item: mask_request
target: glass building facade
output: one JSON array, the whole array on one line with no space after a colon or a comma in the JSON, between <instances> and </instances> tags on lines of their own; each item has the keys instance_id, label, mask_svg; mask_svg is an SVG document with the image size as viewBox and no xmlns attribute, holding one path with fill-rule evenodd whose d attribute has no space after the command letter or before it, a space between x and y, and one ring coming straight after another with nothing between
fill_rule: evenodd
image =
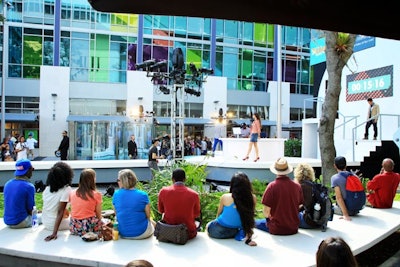
<instances>
[{"instance_id":1,"label":"glass building facade","mask_svg":"<svg viewBox=\"0 0 400 267\"><path fill-rule=\"evenodd\" d=\"M268 82L276 79L276 60L282 59L282 81L290 84L290 92L295 99L297 95L302 99L313 96L313 72L310 63L310 45L311 33L310 29L287 26L282 26L281 42L282 54L277 56L275 44L276 29L274 25L267 24L216 19L172 16L102 13L92 9L86 0L9 0L7 6L3 8L7 20L8 40L3 41L7 68L0 68L7 71L4 76L10 86L20 80L28 80L34 82L40 79L40 67L44 65L70 67L70 82L91 83L123 84L127 82L127 71L136 71L136 64L151 59L168 61L168 66L164 71L169 72L173 69L171 59L174 49L181 48L183 52L186 72L190 73L189 63L193 63L197 68L207 68L215 70L213 75L227 78L228 91L268 92ZM116 100L104 99L98 96L92 99L70 98L70 115L95 114L99 108L107 115L121 115L125 103L124 99ZM38 109L39 94L27 97L6 93L5 113L36 113ZM246 99L241 103L227 103L227 109L233 119L250 118L252 113L259 112L264 120L268 119L268 102L265 106L253 105ZM7 132L22 132L28 122L30 128L38 127L37 121L25 122L7 121L6 128ZM165 117L169 115L169 102L155 99L154 104L155 116ZM293 122L303 119L303 103L300 99L297 104L291 105L290 118ZM202 103L185 103L187 117L201 117ZM313 111L307 108L306 114Z\"/></svg>"}]
</instances>

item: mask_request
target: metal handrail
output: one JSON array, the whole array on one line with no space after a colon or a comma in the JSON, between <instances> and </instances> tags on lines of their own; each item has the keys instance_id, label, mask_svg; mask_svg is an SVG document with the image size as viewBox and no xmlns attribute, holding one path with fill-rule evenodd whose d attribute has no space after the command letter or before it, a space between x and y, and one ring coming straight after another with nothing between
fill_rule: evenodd
<instances>
[{"instance_id":1,"label":"metal handrail","mask_svg":"<svg viewBox=\"0 0 400 267\"><path fill-rule=\"evenodd\" d=\"M364 125L369 121L375 119L377 116L379 124L378 130L379 132L379 136L382 136L382 121L381 117L385 116L396 117L397 117L398 121L398 128L400 125L400 115L398 114L378 114L361 123L360 124L355 126L352 130L352 143L353 157L353 161L355 161L355 146L356 134L356 130L360 127Z\"/></svg>"},{"instance_id":2,"label":"metal handrail","mask_svg":"<svg viewBox=\"0 0 400 267\"><path fill-rule=\"evenodd\" d=\"M339 125L334 128L336 130L338 128L343 126L343 138L345 138L346 129L345 125L350 122L354 120L355 120L355 125L357 125L357 119L359 116L360 115L352 116L346 116L341 113L342 112L337 111L338 114L342 116L344 121L343 123ZM347 118L350 118L348 121Z\"/></svg>"}]
</instances>

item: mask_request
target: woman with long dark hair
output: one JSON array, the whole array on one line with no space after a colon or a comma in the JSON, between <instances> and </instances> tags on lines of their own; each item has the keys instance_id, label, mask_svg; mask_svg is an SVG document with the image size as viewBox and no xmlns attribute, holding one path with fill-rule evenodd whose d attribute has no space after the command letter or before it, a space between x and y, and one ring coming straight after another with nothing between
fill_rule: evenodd
<instances>
[{"instance_id":1,"label":"woman with long dark hair","mask_svg":"<svg viewBox=\"0 0 400 267\"><path fill-rule=\"evenodd\" d=\"M216 219L207 224L206 229L210 237L222 239L233 238L240 240L245 239L245 244L252 246L258 245L252 239L253 233L253 229L255 226L255 213L256 197L253 193L252 185L247 175L242 172L236 172L231 179L230 184L230 189L229 193L226 193L221 196Z\"/></svg>"}]
</instances>

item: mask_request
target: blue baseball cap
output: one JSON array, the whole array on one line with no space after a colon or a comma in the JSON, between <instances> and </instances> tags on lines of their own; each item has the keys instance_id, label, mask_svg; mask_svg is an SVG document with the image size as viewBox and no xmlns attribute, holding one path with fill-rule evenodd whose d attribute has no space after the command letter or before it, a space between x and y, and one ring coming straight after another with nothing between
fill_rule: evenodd
<instances>
[{"instance_id":1,"label":"blue baseball cap","mask_svg":"<svg viewBox=\"0 0 400 267\"><path fill-rule=\"evenodd\" d=\"M17 161L15 165L16 167L16 171L14 173L15 176L23 176L31 169L35 169L32 166L31 161L28 159L21 159Z\"/></svg>"}]
</instances>

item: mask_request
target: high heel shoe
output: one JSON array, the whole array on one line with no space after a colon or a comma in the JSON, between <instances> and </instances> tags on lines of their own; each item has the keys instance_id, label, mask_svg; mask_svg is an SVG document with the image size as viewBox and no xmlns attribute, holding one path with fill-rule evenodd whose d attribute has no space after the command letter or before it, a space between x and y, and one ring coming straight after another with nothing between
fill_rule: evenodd
<instances>
[{"instance_id":1,"label":"high heel shoe","mask_svg":"<svg viewBox=\"0 0 400 267\"><path fill-rule=\"evenodd\" d=\"M245 161L249 159L249 156L245 156L247 157L243 158L243 161Z\"/></svg>"},{"instance_id":2,"label":"high heel shoe","mask_svg":"<svg viewBox=\"0 0 400 267\"><path fill-rule=\"evenodd\" d=\"M257 162L260 158L261 157L257 157L254 161L255 162Z\"/></svg>"}]
</instances>

